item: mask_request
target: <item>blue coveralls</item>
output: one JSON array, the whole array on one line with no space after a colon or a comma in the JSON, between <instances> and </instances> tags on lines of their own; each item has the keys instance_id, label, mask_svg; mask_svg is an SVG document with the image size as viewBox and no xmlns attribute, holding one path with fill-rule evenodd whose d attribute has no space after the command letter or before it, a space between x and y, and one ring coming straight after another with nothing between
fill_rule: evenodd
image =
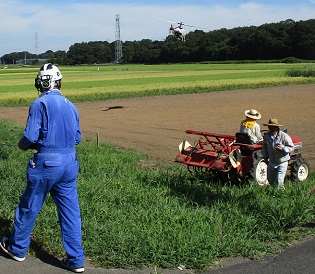
<instances>
[{"instance_id":1,"label":"blue coveralls","mask_svg":"<svg viewBox=\"0 0 315 274\"><path fill-rule=\"evenodd\" d=\"M30 237L37 217L49 192L57 207L62 236L62 242L68 258L69 264L75 268L84 266L84 251L82 245L81 222L80 210L76 185L76 181L78 174L79 165L76 152L75 147L81 140L81 135L78 112L76 107L57 90L52 90L45 95L34 100L29 109L29 113L23 137L21 140L26 147L34 148L38 150L29 161L27 169L27 185L15 213L13 232L10 238L11 252L18 257L25 257L30 243Z\"/></svg>"}]
</instances>

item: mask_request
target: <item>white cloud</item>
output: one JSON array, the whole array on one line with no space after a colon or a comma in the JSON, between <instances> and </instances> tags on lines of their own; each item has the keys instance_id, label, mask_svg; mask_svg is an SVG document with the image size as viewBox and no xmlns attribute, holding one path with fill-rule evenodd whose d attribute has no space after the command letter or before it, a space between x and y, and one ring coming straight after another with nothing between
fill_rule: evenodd
<instances>
[{"instance_id":1,"label":"white cloud","mask_svg":"<svg viewBox=\"0 0 315 274\"><path fill-rule=\"evenodd\" d=\"M121 40L128 41L147 39L156 40L164 40L168 34L169 23L155 18L158 17L173 21L182 21L187 24L205 28L209 31L222 28L232 28L241 26L256 25L267 23L279 22L288 19L297 21L311 19L315 13L315 6L302 4L298 6L286 5L280 7L274 5L261 4L257 1L240 1L239 5L229 6L219 5L187 6L167 6L132 4L124 4L118 5L102 4L65 2L61 5L53 8L49 5L45 9L45 3L40 5L8 0L4 1L0 0L1 21L0 28L1 43L0 48L0 56L15 51L24 51L35 52L35 33L38 32L38 40L39 54L48 50L68 50L71 45L78 42L99 41L113 42L115 38L115 15L120 13ZM187 27L187 31L193 30Z\"/></svg>"}]
</instances>

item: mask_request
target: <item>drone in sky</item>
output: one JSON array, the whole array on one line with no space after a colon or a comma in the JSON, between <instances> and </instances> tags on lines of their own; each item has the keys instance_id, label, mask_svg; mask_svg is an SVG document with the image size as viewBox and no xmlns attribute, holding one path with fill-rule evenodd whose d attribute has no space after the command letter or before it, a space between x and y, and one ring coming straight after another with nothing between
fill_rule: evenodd
<instances>
[{"instance_id":1,"label":"drone in sky","mask_svg":"<svg viewBox=\"0 0 315 274\"><path fill-rule=\"evenodd\" d=\"M182 22L176 22L168 20L163 19L161 18L157 18L164 21L170 22L171 24L169 28L169 33L175 37L175 39L180 40L183 42L187 41L186 40L186 35L187 33L184 27L185 26L194 28L199 29L204 29L206 28L201 28L196 26L185 24ZM177 27L176 25L174 26L173 24L177 24Z\"/></svg>"}]
</instances>

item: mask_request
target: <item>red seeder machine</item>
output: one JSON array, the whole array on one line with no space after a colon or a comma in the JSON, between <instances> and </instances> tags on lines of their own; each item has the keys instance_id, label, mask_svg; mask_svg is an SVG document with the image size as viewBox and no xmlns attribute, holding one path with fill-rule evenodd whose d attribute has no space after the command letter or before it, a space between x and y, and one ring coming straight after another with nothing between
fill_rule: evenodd
<instances>
[{"instance_id":1,"label":"red seeder machine","mask_svg":"<svg viewBox=\"0 0 315 274\"><path fill-rule=\"evenodd\" d=\"M218 179L224 182L235 182L246 181L262 185L268 184L267 175L267 165L263 159L261 154L262 144L250 144L248 135L241 133L237 133L234 135L229 135L189 130L185 133L199 136L194 145L190 145L187 141L183 141L179 146L180 153L176 157L174 161L185 164L190 172L203 173L208 173L215 176ZM293 142L295 147L290 159L288 169L290 173L290 179L297 181L303 181L307 179L310 171L310 167L307 161L301 156L302 140L291 136Z\"/></svg>"}]
</instances>

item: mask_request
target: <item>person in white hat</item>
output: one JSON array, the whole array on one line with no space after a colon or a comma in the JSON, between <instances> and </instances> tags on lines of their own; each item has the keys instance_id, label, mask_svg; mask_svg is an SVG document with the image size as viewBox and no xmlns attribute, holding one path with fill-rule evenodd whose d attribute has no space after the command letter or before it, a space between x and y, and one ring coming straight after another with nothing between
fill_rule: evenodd
<instances>
[{"instance_id":1,"label":"person in white hat","mask_svg":"<svg viewBox=\"0 0 315 274\"><path fill-rule=\"evenodd\" d=\"M268 126L268 132L264 136L262 147L262 155L265 161L268 165L267 174L268 181L270 185L277 186L278 189L284 189L284 181L286 173L288 166L288 162L290 158L290 152L292 152L294 148L294 145L290 136L286 133L280 130L283 125L279 124L277 119L270 119L268 123L262 125Z\"/></svg>"},{"instance_id":2,"label":"person in white hat","mask_svg":"<svg viewBox=\"0 0 315 274\"><path fill-rule=\"evenodd\" d=\"M245 120L242 120L240 126L240 132L248 134L249 137L252 144L256 144L262 142L263 138L261 134L260 126L257 122L257 120L261 119L261 115L257 110L253 109L250 109L245 111L245 116L246 116Z\"/></svg>"}]
</instances>

